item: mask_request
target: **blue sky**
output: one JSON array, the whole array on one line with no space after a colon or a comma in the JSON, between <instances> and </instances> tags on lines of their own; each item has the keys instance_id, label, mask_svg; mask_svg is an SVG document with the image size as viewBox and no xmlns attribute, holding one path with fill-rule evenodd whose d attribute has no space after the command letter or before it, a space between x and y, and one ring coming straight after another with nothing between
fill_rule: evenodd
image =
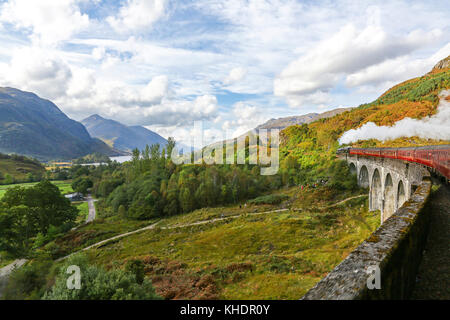
<instances>
[{"instance_id":1,"label":"blue sky","mask_svg":"<svg viewBox=\"0 0 450 320\"><path fill-rule=\"evenodd\" d=\"M0 86L11 86L36 93L53 101L72 118L80 120L94 113L132 125L144 125L166 137L175 136L179 141L191 130L194 121L204 120L207 138L214 140L220 132L227 130L233 135L240 134L271 118L324 111L338 107L350 107L372 101L385 90L398 82L426 73L439 60L450 54L450 6L447 1L380 1L204 0L190 1L156 0L95 1L79 0L0 0Z\"/></svg>"}]
</instances>

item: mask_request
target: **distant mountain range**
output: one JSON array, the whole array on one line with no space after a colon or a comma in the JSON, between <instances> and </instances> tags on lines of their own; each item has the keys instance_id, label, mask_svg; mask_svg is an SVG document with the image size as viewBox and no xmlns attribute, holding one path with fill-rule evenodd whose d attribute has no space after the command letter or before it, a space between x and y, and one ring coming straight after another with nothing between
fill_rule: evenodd
<instances>
[{"instance_id":1,"label":"distant mountain range","mask_svg":"<svg viewBox=\"0 0 450 320\"><path fill-rule=\"evenodd\" d=\"M304 115L298 116L293 116L274 119L269 120L263 124L260 125L255 128L256 130L261 129L277 129L282 130L290 126L294 125L298 125L310 123L316 121L320 119L332 117L336 115L352 109L353 108L338 108L322 113L309 113Z\"/></svg>"},{"instance_id":2,"label":"distant mountain range","mask_svg":"<svg viewBox=\"0 0 450 320\"><path fill-rule=\"evenodd\" d=\"M158 143L163 147L167 144L167 140L156 133L141 126L127 126L116 121L104 118L96 114L85 119L80 123L67 117L57 106L50 101L40 98L36 94L12 88L0 88L0 153L14 153L34 157L40 160L68 160L78 158L94 153L99 153L109 156L116 156L129 154L135 147L141 150L146 147ZM283 129L292 125L309 123L322 118L327 118L351 109L349 108L339 108L321 114L311 113L301 116L296 116L272 119L252 130L253 134L259 129ZM180 147L187 149L184 145Z\"/></svg>"},{"instance_id":3,"label":"distant mountain range","mask_svg":"<svg viewBox=\"0 0 450 320\"><path fill-rule=\"evenodd\" d=\"M295 125L299 125L308 124L317 121L317 120L329 118L344 112L351 110L353 108L337 108L332 110L321 113L309 113L305 115L284 117L275 119L271 119L264 123L258 126L254 129L238 137L238 139L246 135L259 135L259 129L265 129L268 131L265 143L270 137L270 130L274 129L278 129L281 131L286 128Z\"/></svg>"},{"instance_id":4,"label":"distant mountain range","mask_svg":"<svg viewBox=\"0 0 450 320\"><path fill-rule=\"evenodd\" d=\"M8 87L0 87L0 152L8 154L13 153L35 157L40 160L63 159L74 159L95 152L102 153L109 156L123 155L124 153L113 149L100 140L92 138L84 126L80 123L67 117L55 104L48 100L42 99L35 94Z\"/></svg>"},{"instance_id":5,"label":"distant mountain range","mask_svg":"<svg viewBox=\"0 0 450 320\"><path fill-rule=\"evenodd\" d=\"M129 152L136 148L143 150L147 145L151 146L151 145L159 143L162 148L167 144L167 140L156 133L141 126L127 126L113 120L107 119L95 114L81 121L86 128L91 136L100 139L111 147L121 150Z\"/></svg>"},{"instance_id":6,"label":"distant mountain range","mask_svg":"<svg viewBox=\"0 0 450 320\"><path fill-rule=\"evenodd\" d=\"M304 115L298 116L292 116L279 118L275 118L271 119L251 130L233 139L228 140L224 141L218 141L213 143L208 146L213 147L225 142L229 142L235 139L237 140L241 139L246 136L259 136L259 129L266 129L268 132L265 141L261 140L266 144L270 138L270 129L278 129L281 131L286 128L292 126L297 125L308 124L316 121L322 119L330 118L342 113L348 111L352 110L352 108L337 108L332 110L321 113L309 113ZM258 137L261 139L263 138L260 136Z\"/></svg>"}]
</instances>

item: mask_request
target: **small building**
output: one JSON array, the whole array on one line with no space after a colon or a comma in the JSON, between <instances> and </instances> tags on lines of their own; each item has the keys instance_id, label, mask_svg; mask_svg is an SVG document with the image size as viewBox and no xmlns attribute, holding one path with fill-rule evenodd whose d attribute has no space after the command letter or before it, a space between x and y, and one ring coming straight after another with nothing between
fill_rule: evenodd
<instances>
[{"instance_id":1,"label":"small building","mask_svg":"<svg viewBox=\"0 0 450 320\"><path fill-rule=\"evenodd\" d=\"M74 193L65 195L66 198L73 202L76 201L83 201L85 200L83 194L78 192L76 193Z\"/></svg>"}]
</instances>

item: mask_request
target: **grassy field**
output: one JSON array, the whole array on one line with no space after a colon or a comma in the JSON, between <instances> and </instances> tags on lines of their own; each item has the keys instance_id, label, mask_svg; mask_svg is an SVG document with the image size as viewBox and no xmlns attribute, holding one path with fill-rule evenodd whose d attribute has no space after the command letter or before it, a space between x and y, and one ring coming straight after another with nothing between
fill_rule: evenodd
<instances>
[{"instance_id":1,"label":"grassy field","mask_svg":"<svg viewBox=\"0 0 450 320\"><path fill-rule=\"evenodd\" d=\"M71 181L51 181L51 183L55 184L60 190L62 194L68 194L73 192L71 185ZM20 186L23 187L31 187L37 184L39 182L35 182L33 183L26 183L16 184L4 185L0 185L0 198L4 197L3 196L6 192L8 188Z\"/></svg>"},{"instance_id":2,"label":"grassy field","mask_svg":"<svg viewBox=\"0 0 450 320\"><path fill-rule=\"evenodd\" d=\"M56 244L57 250L55 253L55 257L61 257L86 247L97 242L110 238L114 236L141 228L146 226L156 221L142 221L126 220L114 215L113 217L103 218L97 218L92 222L81 226L75 230L70 231L65 235L54 242ZM83 208L84 204L80 204L78 207L81 211L77 221L81 224L83 215L83 211L87 209L87 202L86 204L86 208ZM97 215L99 212L97 209Z\"/></svg>"},{"instance_id":3,"label":"grassy field","mask_svg":"<svg viewBox=\"0 0 450 320\"><path fill-rule=\"evenodd\" d=\"M77 224L81 224L85 222L89 213L89 207L87 202L74 202L71 204L75 206L79 209L79 213L76 222Z\"/></svg>"},{"instance_id":4,"label":"grassy field","mask_svg":"<svg viewBox=\"0 0 450 320\"><path fill-rule=\"evenodd\" d=\"M343 196L333 197L324 187L300 192L297 187L281 191L291 197L281 205L235 206L197 210L191 213L161 220L159 227L107 243L98 248L87 251L92 263L103 265L109 268L121 267L130 259L141 259L145 264L146 275L151 279L158 293L167 299L298 299L309 289L330 271L379 226L379 213L367 212L367 196L350 200L338 206L323 210L323 205L341 201ZM67 253L103 238L108 238L123 230L140 227L117 217L112 217L91 223L61 238L55 243ZM201 225L168 229L162 228L222 217L222 213L224 217L242 215L241 217ZM315 206L308 204L311 199L316 198L319 193L322 201ZM282 212L260 213L280 208L289 209ZM300 207L301 201L306 203L304 207Z\"/></svg>"}]
</instances>

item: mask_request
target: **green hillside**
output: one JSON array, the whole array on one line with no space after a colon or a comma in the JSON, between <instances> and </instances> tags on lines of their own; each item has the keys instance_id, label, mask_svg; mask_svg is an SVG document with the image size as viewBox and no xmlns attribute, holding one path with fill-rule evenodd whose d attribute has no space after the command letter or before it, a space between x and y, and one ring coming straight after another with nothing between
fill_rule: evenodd
<instances>
[{"instance_id":1,"label":"green hillside","mask_svg":"<svg viewBox=\"0 0 450 320\"><path fill-rule=\"evenodd\" d=\"M158 295L166 299L298 299L338 264L380 225L379 212L368 211L367 191L358 187L356 181L345 162L335 161L339 137L346 131L372 121L379 125L388 125L406 117L420 118L436 113L439 91L450 87L450 70L446 67L400 84L389 90L377 100L329 118L298 126L291 126L281 132L281 168L277 175L263 177L257 165L211 165L201 164L175 165L165 154L171 154L172 142L161 152L157 145L142 152L135 151L132 160L124 164L77 169L74 178L93 182L92 193L99 200L96 204L98 216L95 221L53 239L32 253L37 257L25 270L39 280L29 291L16 296L17 289L7 292L7 298L14 299L30 298L32 292L39 292L32 298L43 298L46 291L55 290L55 270L63 264L54 260L103 240L159 222L157 226L108 241L82 253L89 264L113 272L126 271L130 263L139 266L141 276L151 281ZM20 285L19 278L10 282L10 289ZM432 141L416 141L422 143L437 143ZM41 244L38 238L29 240Z\"/></svg>"},{"instance_id":2,"label":"green hillside","mask_svg":"<svg viewBox=\"0 0 450 320\"><path fill-rule=\"evenodd\" d=\"M40 179L45 173L45 168L39 161L22 156L14 155L9 156L9 155L0 154L0 184L9 184L17 182L25 182L36 181Z\"/></svg>"},{"instance_id":3,"label":"green hillside","mask_svg":"<svg viewBox=\"0 0 450 320\"><path fill-rule=\"evenodd\" d=\"M314 176L320 168L328 165L335 156L335 152L339 146L338 139L346 131L357 128L368 122L373 122L378 125L391 125L400 120L407 117L418 119L435 114L439 100L438 94L444 89L450 88L450 67L436 68L431 72L423 76L406 81L390 89L376 100L330 118L299 126L291 126L281 132L281 145L280 152L283 159L282 166L286 169L290 169L290 164L298 162L306 175ZM444 143L449 143L449 141L438 141L415 138L409 138L383 142L372 140L360 142L356 145L364 147L377 146L422 145Z\"/></svg>"}]
</instances>

